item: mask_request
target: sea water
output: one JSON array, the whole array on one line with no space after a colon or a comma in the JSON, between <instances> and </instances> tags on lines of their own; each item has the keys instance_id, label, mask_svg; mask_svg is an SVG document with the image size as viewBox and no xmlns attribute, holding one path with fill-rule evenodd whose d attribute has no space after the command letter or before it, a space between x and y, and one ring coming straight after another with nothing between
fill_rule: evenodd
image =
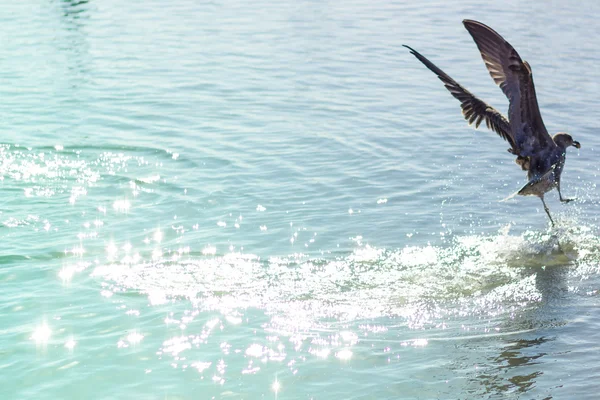
<instances>
[{"instance_id":1,"label":"sea water","mask_svg":"<svg viewBox=\"0 0 600 400\"><path fill-rule=\"evenodd\" d=\"M598 129L596 111L599 98L598 3L534 2L339 1L211 2L150 0L142 2L88 1L4 2L0 28L0 285L0 398L7 399L465 399L475 398L571 399L597 398L600 363L600 271ZM506 113L507 101L488 75L476 47L461 21L465 18L480 20L500 32L533 67L541 111L550 132L569 131L583 147L568 149L562 193L579 201L562 206L553 191L546 198L558 226L551 230L540 200L530 197L499 202L527 182L504 141L493 132L468 127L456 102L438 79L400 45L412 45L475 94Z\"/></svg>"}]
</instances>

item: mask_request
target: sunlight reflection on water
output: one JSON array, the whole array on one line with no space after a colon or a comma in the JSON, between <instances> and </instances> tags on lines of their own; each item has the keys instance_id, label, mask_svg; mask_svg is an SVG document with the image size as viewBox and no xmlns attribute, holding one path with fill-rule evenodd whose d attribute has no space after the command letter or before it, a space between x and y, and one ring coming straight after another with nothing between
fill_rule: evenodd
<instances>
[{"instance_id":1,"label":"sunlight reflection on water","mask_svg":"<svg viewBox=\"0 0 600 400\"><path fill-rule=\"evenodd\" d=\"M45 321L44 323L37 327L31 336L31 339L36 342L37 345L46 345L48 342L51 336L52 332L48 326Z\"/></svg>"}]
</instances>

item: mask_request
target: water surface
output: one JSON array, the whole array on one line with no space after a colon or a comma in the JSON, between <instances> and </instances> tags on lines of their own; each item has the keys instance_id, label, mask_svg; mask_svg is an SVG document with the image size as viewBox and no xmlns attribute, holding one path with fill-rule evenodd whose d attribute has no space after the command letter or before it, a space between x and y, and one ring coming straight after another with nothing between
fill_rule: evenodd
<instances>
[{"instance_id":1,"label":"water surface","mask_svg":"<svg viewBox=\"0 0 600 400\"><path fill-rule=\"evenodd\" d=\"M596 46L598 4L588 1L576 6L536 1L482 4L476 1L411 3L407 2L168 2L158 0L141 3L68 1L6 4L0 27L2 136L0 142L0 283L0 389L3 398L122 398L159 399L234 398L341 399L596 398L598 376L600 254L597 145L598 53ZM526 182L503 141L492 132L470 129L462 119L459 107L440 82L400 45L407 44L422 52L474 93L505 112L508 103L489 76L461 20L479 19L502 33L532 65L543 116L550 132L569 131L583 146L568 152L562 192L579 200L562 206L553 191L547 198L559 227L550 229L540 201L531 197L499 202Z\"/></svg>"}]
</instances>

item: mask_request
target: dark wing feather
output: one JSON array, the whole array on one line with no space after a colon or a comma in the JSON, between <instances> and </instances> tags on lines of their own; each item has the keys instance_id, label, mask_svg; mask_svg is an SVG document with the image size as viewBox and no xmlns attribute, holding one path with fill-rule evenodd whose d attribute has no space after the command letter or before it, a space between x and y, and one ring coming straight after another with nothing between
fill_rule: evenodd
<instances>
[{"instance_id":1,"label":"dark wing feather","mask_svg":"<svg viewBox=\"0 0 600 400\"><path fill-rule=\"evenodd\" d=\"M463 115L469 124L475 124L476 129L484 120L487 127L498 134L507 141L516 152L517 148L513 136L512 136L510 124L502 114L475 96L459 84L425 57L415 50L408 46L404 45L411 53L429 69L436 74L453 96L460 101Z\"/></svg>"},{"instance_id":2,"label":"dark wing feather","mask_svg":"<svg viewBox=\"0 0 600 400\"><path fill-rule=\"evenodd\" d=\"M522 156L535 156L556 146L549 134L543 122L537 101L531 69L528 63L522 60L514 48L495 31L482 23L470 20L464 20L463 23L473 38L480 52L484 62L492 78L499 86L509 100L509 119L518 154Z\"/></svg>"}]
</instances>

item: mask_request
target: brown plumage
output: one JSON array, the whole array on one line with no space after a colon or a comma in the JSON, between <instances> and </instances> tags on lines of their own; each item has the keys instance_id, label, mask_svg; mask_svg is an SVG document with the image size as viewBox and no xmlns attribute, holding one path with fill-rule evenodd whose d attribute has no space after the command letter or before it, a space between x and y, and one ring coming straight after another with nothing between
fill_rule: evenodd
<instances>
[{"instance_id":1,"label":"brown plumage","mask_svg":"<svg viewBox=\"0 0 600 400\"><path fill-rule=\"evenodd\" d=\"M468 91L417 51L405 45L415 57L436 74L453 96L460 101L463 115L469 124L475 124L476 129L484 120L487 126L510 144L509 152L517 156L516 162L527 174L529 182L515 194L524 195L534 195L540 197L550 221L554 223L544 200L544 194L556 187L562 202L568 202L574 199L564 199L560 191L560 179L565 161L566 148L570 146L580 148L580 144L567 133L558 133L551 138L542 120L537 101L531 68L527 62L523 60L512 46L491 28L477 21L463 20L464 25L473 38L480 52L484 62L492 78L509 100L508 119L495 109Z\"/></svg>"}]
</instances>

